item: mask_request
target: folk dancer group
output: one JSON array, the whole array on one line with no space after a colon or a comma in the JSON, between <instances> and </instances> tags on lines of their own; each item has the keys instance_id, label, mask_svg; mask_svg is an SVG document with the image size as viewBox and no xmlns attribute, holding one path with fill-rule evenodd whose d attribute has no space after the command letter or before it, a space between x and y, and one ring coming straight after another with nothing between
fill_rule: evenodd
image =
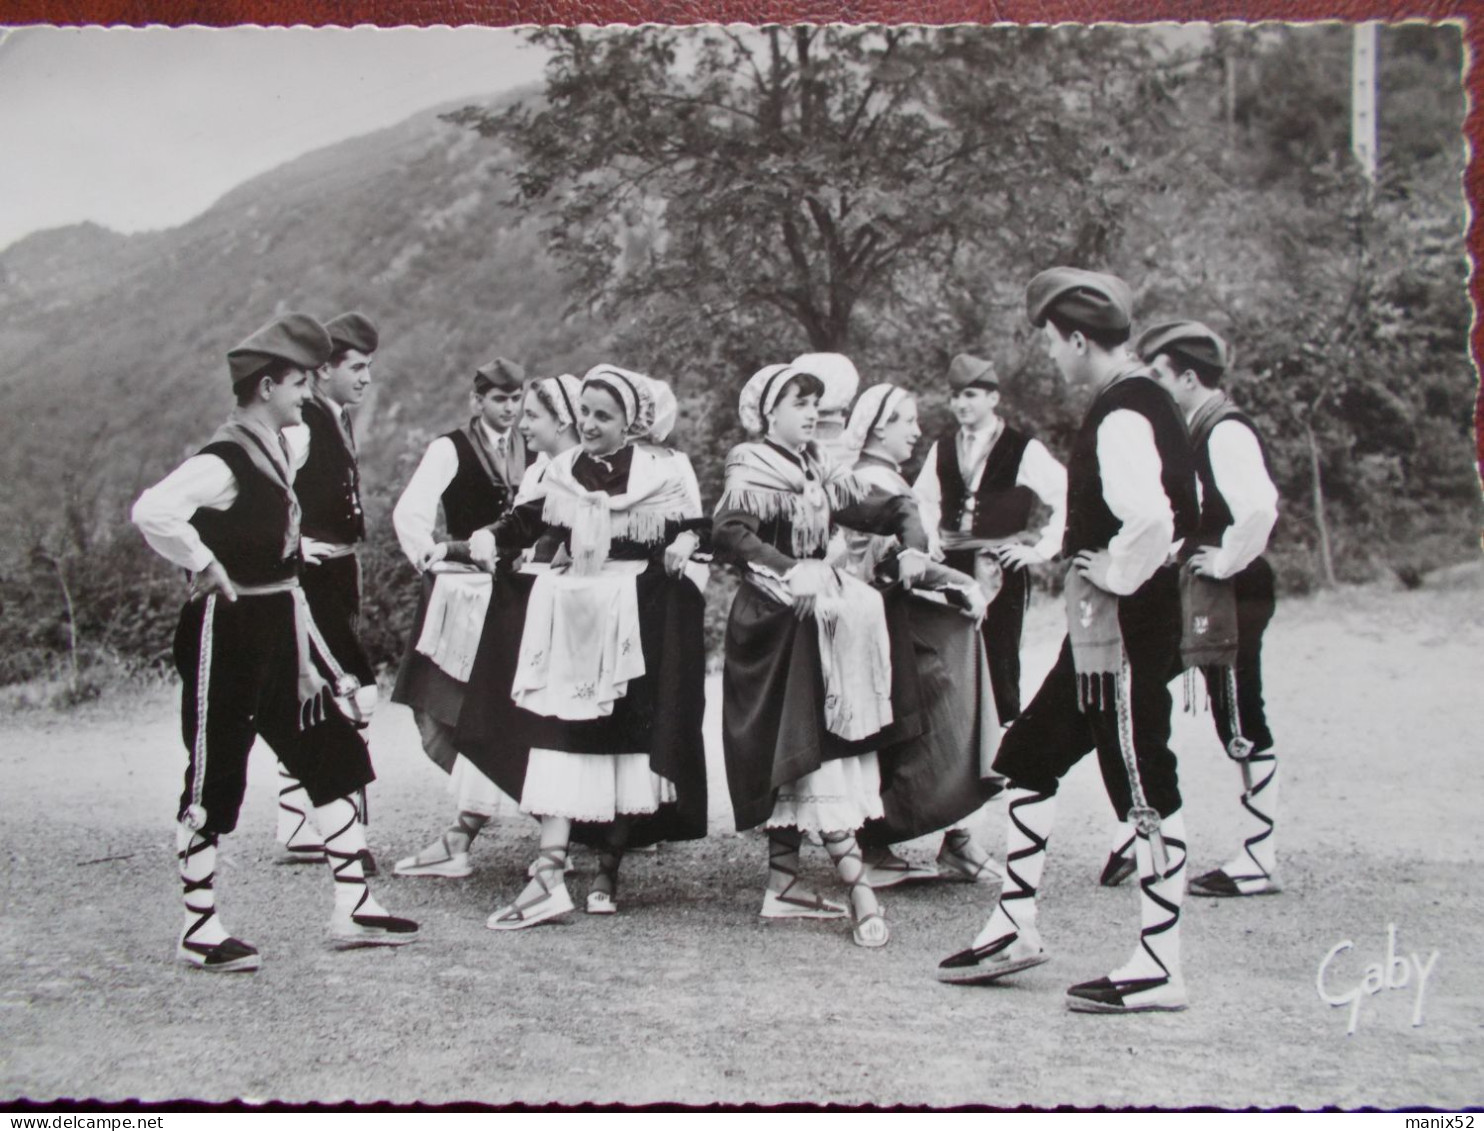
<instances>
[{"instance_id":1,"label":"folk dancer group","mask_svg":"<svg viewBox=\"0 0 1484 1131\"><path fill-rule=\"evenodd\" d=\"M1113 275L1055 267L1030 282L1026 310L1060 376L1093 395L1064 470L1043 444L1002 421L994 365L964 353L947 372L957 428L931 445L915 485L902 474L922 434L913 393L889 382L865 389L845 357L816 353L761 369L741 389L738 410L749 439L727 455L723 493L708 519L689 458L667 444L677 405L665 383L613 365L537 379L503 358L475 371L470 422L432 442L392 514L398 541L423 578L417 617L392 698L412 708L426 755L448 774L455 819L429 846L395 864L398 876L467 877L472 844L506 794L539 823L539 848L523 888L487 918L491 930L523 929L576 910L567 883L573 839L593 846L599 865L583 904L595 916L618 911L620 862L629 849L706 835L703 598L710 565L731 566L742 578L726 625L722 710L723 760L736 827L767 834L763 918L846 920L855 944L875 949L891 938L877 890L914 879L1000 880L1002 872L964 825L993 796L1007 795L1007 853L998 903L972 944L939 964L942 982L990 983L1048 960L1035 920L1059 780L1094 748L1120 829L1102 881L1138 874L1142 931L1129 962L1068 992L1071 1009L1116 1012L1186 1008L1178 942L1187 844L1170 730L1170 680L1189 667L1203 670L1221 740L1241 770L1247 835L1233 859L1190 885L1199 895L1242 896L1276 892L1277 765L1261 701L1261 637L1273 610L1272 573L1260 556L1276 516L1276 497L1255 425L1220 390L1229 347L1198 321L1155 325L1130 349L1132 292ZM257 950L229 934L215 910L217 840L235 828L255 736L280 760L280 838L290 859L329 861L336 895L329 933L340 946L399 945L417 938L417 923L388 914L369 892L364 789L374 776L361 729L377 703L374 676L358 641L358 542L365 536L351 408L364 397L379 336L368 318L352 312L322 325L302 313L277 318L227 353L237 407L206 447L141 496L132 515L152 547L193 577L175 640L188 762L176 825L185 914L177 956L214 972L257 969ZM1022 711L1018 652L1032 566L1065 557L1068 638L1038 693ZM804 837L823 843L845 891L840 903L799 883ZM891 846L941 831L935 868L909 864ZM1033 529L1037 500L1050 517Z\"/></svg>"}]
</instances>

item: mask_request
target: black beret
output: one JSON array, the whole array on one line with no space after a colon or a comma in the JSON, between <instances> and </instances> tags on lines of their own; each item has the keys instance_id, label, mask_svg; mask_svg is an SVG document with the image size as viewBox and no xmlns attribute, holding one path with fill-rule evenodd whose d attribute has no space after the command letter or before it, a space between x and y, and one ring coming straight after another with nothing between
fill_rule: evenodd
<instances>
[{"instance_id":1,"label":"black beret","mask_svg":"<svg viewBox=\"0 0 1484 1131\"><path fill-rule=\"evenodd\" d=\"M1129 286L1116 276L1069 267L1055 267L1038 274L1027 287L1026 296L1028 317L1033 326L1040 327L1046 323L1048 314L1053 313L1066 320L1092 329L1114 331L1126 331L1131 324L1133 297Z\"/></svg>"},{"instance_id":2,"label":"black beret","mask_svg":"<svg viewBox=\"0 0 1484 1131\"><path fill-rule=\"evenodd\" d=\"M525 378L525 370L518 364L505 358L497 358L476 369L474 380L475 391L481 395L494 387L509 391L519 390L523 385Z\"/></svg>"},{"instance_id":3,"label":"black beret","mask_svg":"<svg viewBox=\"0 0 1484 1131\"><path fill-rule=\"evenodd\" d=\"M277 361L285 361L300 369L315 370L327 363L333 350L329 334L316 319L301 313L290 313L272 321L250 335L227 353L230 377L234 385L254 375Z\"/></svg>"},{"instance_id":4,"label":"black beret","mask_svg":"<svg viewBox=\"0 0 1484 1131\"><path fill-rule=\"evenodd\" d=\"M370 355L378 348L379 336L374 324L365 316L357 312L349 312L340 315L326 323L325 327L336 350L347 349L355 350L365 355Z\"/></svg>"},{"instance_id":5,"label":"black beret","mask_svg":"<svg viewBox=\"0 0 1484 1131\"><path fill-rule=\"evenodd\" d=\"M959 354L952 359L947 375L950 386L956 391L972 387L978 387L990 390L998 390L997 374L993 362L965 354Z\"/></svg>"},{"instance_id":6,"label":"black beret","mask_svg":"<svg viewBox=\"0 0 1484 1131\"><path fill-rule=\"evenodd\" d=\"M1202 323L1195 321L1176 321L1153 325L1142 333L1136 344L1136 352L1142 361L1149 363L1161 353L1175 350L1184 357L1223 373L1228 366L1230 357L1229 347L1222 337Z\"/></svg>"}]
</instances>

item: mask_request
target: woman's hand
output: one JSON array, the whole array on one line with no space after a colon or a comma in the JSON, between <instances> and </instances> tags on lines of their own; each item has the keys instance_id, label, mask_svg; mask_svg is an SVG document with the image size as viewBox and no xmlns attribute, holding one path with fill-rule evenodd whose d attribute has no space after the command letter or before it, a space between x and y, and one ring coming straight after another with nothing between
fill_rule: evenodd
<instances>
[{"instance_id":1,"label":"woman's hand","mask_svg":"<svg viewBox=\"0 0 1484 1131\"><path fill-rule=\"evenodd\" d=\"M988 600L978 583L967 586L963 591L968 603L967 615L977 623L982 623L987 611Z\"/></svg>"},{"instance_id":2,"label":"woman's hand","mask_svg":"<svg viewBox=\"0 0 1484 1131\"><path fill-rule=\"evenodd\" d=\"M496 553L496 542L493 532L488 528L481 528L471 535L468 543L470 556L475 563L479 565L488 572L494 573Z\"/></svg>"},{"instance_id":3,"label":"woman's hand","mask_svg":"<svg viewBox=\"0 0 1484 1131\"><path fill-rule=\"evenodd\" d=\"M815 615L817 598L838 595L840 587L834 570L821 560L805 560L798 563L784 576L793 597L792 606L796 617L801 621Z\"/></svg>"},{"instance_id":4,"label":"woman's hand","mask_svg":"<svg viewBox=\"0 0 1484 1131\"><path fill-rule=\"evenodd\" d=\"M663 558L665 571L670 577L679 577L683 575L685 565L698 549L700 542L699 536L694 531L682 531L665 549Z\"/></svg>"},{"instance_id":5,"label":"woman's hand","mask_svg":"<svg viewBox=\"0 0 1484 1131\"><path fill-rule=\"evenodd\" d=\"M418 564L419 571L427 572L433 565L444 560L448 552L448 543L438 543L423 554Z\"/></svg>"},{"instance_id":6,"label":"woman's hand","mask_svg":"<svg viewBox=\"0 0 1484 1131\"><path fill-rule=\"evenodd\" d=\"M898 554L897 559L899 580L906 586L910 588L925 575L931 560L925 552L912 549L905 549Z\"/></svg>"}]
</instances>

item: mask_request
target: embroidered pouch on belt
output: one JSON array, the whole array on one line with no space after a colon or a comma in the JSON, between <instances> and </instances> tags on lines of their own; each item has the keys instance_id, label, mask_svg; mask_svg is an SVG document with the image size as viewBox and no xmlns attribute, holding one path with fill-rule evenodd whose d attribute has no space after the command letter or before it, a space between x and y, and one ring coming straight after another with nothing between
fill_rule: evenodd
<instances>
[{"instance_id":1,"label":"embroidered pouch on belt","mask_svg":"<svg viewBox=\"0 0 1484 1131\"><path fill-rule=\"evenodd\" d=\"M1064 596L1066 605L1069 638L1078 682L1079 706L1084 709L1089 706L1110 707L1114 704L1115 683L1123 664L1123 639L1118 616L1118 598L1082 577L1075 569L1069 569L1065 578Z\"/></svg>"},{"instance_id":2,"label":"embroidered pouch on belt","mask_svg":"<svg viewBox=\"0 0 1484 1131\"><path fill-rule=\"evenodd\" d=\"M1182 666L1187 669L1210 666L1229 667L1235 663L1237 647L1237 622L1234 586L1230 580L1218 580L1196 574L1187 561L1180 570L1180 586L1182 621L1181 654Z\"/></svg>"}]
</instances>

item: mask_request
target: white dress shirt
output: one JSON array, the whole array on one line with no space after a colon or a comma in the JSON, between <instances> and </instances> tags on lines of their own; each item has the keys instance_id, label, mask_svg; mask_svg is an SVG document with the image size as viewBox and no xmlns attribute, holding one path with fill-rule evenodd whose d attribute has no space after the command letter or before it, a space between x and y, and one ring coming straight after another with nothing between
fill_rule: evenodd
<instances>
[{"instance_id":1,"label":"white dress shirt","mask_svg":"<svg viewBox=\"0 0 1484 1131\"><path fill-rule=\"evenodd\" d=\"M1258 440L1250 428L1233 419L1217 423L1207 440L1213 478L1232 515L1232 525L1225 530L1211 571L1218 578L1227 578L1242 570L1262 553L1277 519L1278 493L1267 472Z\"/></svg>"},{"instance_id":2,"label":"white dress shirt","mask_svg":"<svg viewBox=\"0 0 1484 1131\"><path fill-rule=\"evenodd\" d=\"M1096 449L1104 501L1122 525L1107 547L1111 560L1107 580L1107 590L1121 596L1132 594L1151 577L1169 557L1174 536L1174 515L1161 480L1162 466L1150 421L1138 412L1122 409L1109 413L1097 427Z\"/></svg>"},{"instance_id":3,"label":"white dress shirt","mask_svg":"<svg viewBox=\"0 0 1484 1131\"><path fill-rule=\"evenodd\" d=\"M174 564L193 572L200 572L214 561L214 555L204 544L190 519L198 509L227 510L238 497L237 483L226 463L215 455L199 454L189 458L157 484L143 492L131 511L131 520L141 531L150 547ZM284 429L282 434L288 443L292 472L303 466L308 454L308 429L301 425Z\"/></svg>"},{"instance_id":4,"label":"white dress shirt","mask_svg":"<svg viewBox=\"0 0 1484 1131\"><path fill-rule=\"evenodd\" d=\"M453 441L443 435L430 444L392 513L393 526L403 553L416 567L437 544L434 536L441 497L458 472L458 454ZM481 419L479 425L493 450L500 450L509 434L497 432Z\"/></svg>"},{"instance_id":5,"label":"white dress shirt","mask_svg":"<svg viewBox=\"0 0 1484 1131\"><path fill-rule=\"evenodd\" d=\"M1066 470L1039 440L1030 439L1022 456L1015 482L1032 490L1050 510L1050 516L1038 540L1031 548L1045 562L1059 553L1065 530L1067 482ZM937 473L938 446L936 442L930 447L914 486L923 523L928 533L930 552L937 556L941 550L942 492ZM966 483L967 492L971 495L978 490L987 461L987 448L996 431L990 426L971 431L970 464L974 469L971 482ZM971 514L965 513L964 522L971 522Z\"/></svg>"}]
</instances>

